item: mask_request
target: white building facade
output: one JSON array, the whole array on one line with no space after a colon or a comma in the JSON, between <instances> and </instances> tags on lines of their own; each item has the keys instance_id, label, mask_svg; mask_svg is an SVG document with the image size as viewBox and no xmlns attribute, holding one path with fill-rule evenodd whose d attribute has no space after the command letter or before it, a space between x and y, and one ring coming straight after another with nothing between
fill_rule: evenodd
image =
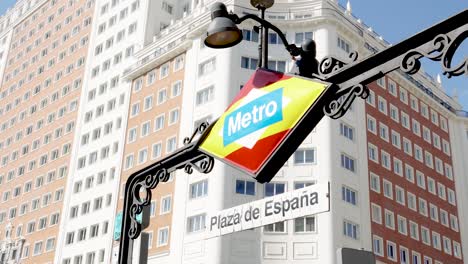
<instances>
[{"instance_id":1,"label":"white building facade","mask_svg":"<svg viewBox=\"0 0 468 264\"><path fill-rule=\"evenodd\" d=\"M54 263L110 263L112 249L113 229L117 196L120 184L120 172L127 115L130 84L122 80L122 74L135 60L132 54L142 47L149 9L149 2L140 0L126 1L112 0L114 1L96 1L93 19L93 26L82 94L77 124L70 167L70 176L67 182L65 199L60 231Z\"/></svg>"}]
</instances>

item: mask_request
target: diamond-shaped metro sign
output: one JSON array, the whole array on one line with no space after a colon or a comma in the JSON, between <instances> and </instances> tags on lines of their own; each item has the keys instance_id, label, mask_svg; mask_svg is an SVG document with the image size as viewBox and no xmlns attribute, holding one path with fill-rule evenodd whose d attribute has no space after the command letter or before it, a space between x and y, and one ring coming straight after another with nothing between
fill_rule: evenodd
<instances>
[{"instance_id":1,"label":"diamond-shaped metro sign","mask_svg":"<svg viewBox=\"0 0 468 264\"><path fill-rule=\"evenodd\" d=\"M225 162L246 172L261 182L269 181L299 145L305 136L300 126L306 119L310 119L307 125L307 131L311 130L323 116L322 107L316 107L320 113L312 115L311 111L330 86L329 84L296 76L289 76L281 73L258 69L242 89L225 112L214 125L208 135L200 146L201 150L216 157ZM299 132L302 140L292 138Z\"/></svg>"}]
</instances>

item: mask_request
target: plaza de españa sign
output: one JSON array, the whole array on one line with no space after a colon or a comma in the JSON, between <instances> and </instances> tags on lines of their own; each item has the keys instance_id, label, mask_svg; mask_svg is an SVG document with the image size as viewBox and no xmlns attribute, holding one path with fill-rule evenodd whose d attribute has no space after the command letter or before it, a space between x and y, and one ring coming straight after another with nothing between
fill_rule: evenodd
<instances>
[{"instance_id":1,"label":"plaza de espa\u00f1a sign","mask_svg":"<svg viewBox=\"0 0 468 264\"><path fill-rule=\"evenodd\" d=\"M291 76L280 73L259 68L253 75L220 118L216 122L207 136L200 145L200 149L228 164L240 169L255 178L260 182L269 182L324 115L322 111L323 107L324 97L334 86L326 83L297 76Z\"/></svg>"},{"instance_id":2,"label":"plaza de espa\u00f1a sign","mask_svg":"<svg viewBox=\"0 0 468 264\"><path fill-rule=\"evenodd\" d=\"M255 201L220 211L211 213L208 217L207 230L205 237L206 239L262 226L278 222L316 214L329 211L329 184L316 184L296 190Z\"/></svg>"}]
</instances>

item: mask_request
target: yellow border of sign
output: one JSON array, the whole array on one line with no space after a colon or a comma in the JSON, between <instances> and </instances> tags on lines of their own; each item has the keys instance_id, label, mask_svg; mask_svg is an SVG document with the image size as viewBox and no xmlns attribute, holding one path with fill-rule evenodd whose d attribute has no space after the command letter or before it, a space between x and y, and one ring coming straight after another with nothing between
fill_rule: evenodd
<instances>
[{"instance_id":1,"label":"yellow border of sign","mask_svg":"<svg viewBox=\"0 0 468 264\"><path fill-rule=\"evenodd\" d=\"M259 139L259 140L292 128L322 93L328 85L322 83L304 79L292 77L288 79L279 81L270 85L260 88L262 91L271 92L284 87L283 96L291 100L287 106L283 110L283 120L268 127ZM223 158L232 153L244 147L244 146L234 142L223 148L223 137L219 134L223 129L226 116L239 108L246 97L244 97L231 105L220 118L216 123L211 131L200 147L204 150L215 155L220 158Z\"/></svg>"}]
</instances>

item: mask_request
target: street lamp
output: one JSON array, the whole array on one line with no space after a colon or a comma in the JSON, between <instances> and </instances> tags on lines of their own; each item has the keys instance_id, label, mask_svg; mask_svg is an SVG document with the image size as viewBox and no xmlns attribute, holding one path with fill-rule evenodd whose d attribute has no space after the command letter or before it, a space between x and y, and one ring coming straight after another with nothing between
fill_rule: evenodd
<instances>
[{"instance_id":1,"label":"street lamp","mask_svg":"<svg viewBox=\"0 0 468 264\"><path fill-rule=\"evenodd\" d=\"M318 61L315 59L316 53L315 41L311 40L306 40L300 48L293 44L289 44L284 34L274 25L264 19L265 10L273 5L274 0L251 0L251 4L261 11L261 17L251 14L240 17L233 13L228 13L226 6L222 3L218 2L214 3L211 8L211 15L212 21L209 25L207 31L207 36L203 42L207 47L218 49L231 47L236 45L242 41L243 36L237 25L248 19L256 20L261 26L261 42L259 48L260 52L259 67L267 69L268 61L268 29L271 29L277 33L285 47L291 56L295 57L300 55L301 57L297 64L299 68L299 72L301 76L312 78L312 73L318 73Z\"/></svg>"}]
</instances>

